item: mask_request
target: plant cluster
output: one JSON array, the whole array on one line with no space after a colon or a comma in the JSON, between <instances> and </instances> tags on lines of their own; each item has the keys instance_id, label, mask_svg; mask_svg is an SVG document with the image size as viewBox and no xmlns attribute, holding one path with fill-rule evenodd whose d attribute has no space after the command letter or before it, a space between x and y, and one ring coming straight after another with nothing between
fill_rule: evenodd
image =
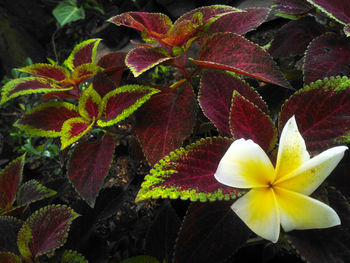
<instances>
[{"instance_id":1,"label":"plant cluster","mask_svg":"<svg viewBox=\"0 0 350 263\"><path fill-rule=\"evenodd\" d=\"M294 115L300 133L310 154L315 156L331 147L350 143L350 117L349 43L350 5L344 0L275 0L273 8L258 8L238 9L230 6L216 5L201 7L184 14L173 23L167 15L159 13L128 12L112 17L108 21L118 26L129 27L140 31L144 43L133 43L137 46L127 53L118 51L99 57L97 52L101 39L89 39L77 45L62 65L39 63L17 69L30 75L8 81L2 88L0 106L19 96L41 93L40 104L31 108L15 123L16 127L33 135L60 140L61 157L66 163L67 177L77 194L93 211L97 206L106 214L94 217L94 222L111 214L107 211L118 206L109 202L105 211L99 200L100 193L112 164L118 142L123 139L135 148L140 147L151 169L145 177L136 197L136 203L152 198L191 200L185 219L181 222L173 208L167 202L150 228L146 241L146 256L131 258L123 262L221 262L233 255L235 251L252 240L252 233L231 209L232 202L248 190L221 184L214 175L222 158L231 145L239 139L251 140L261 147L273 164L278 161L277 140L286 124ZM6 166L0 174L0 232L0 262L34 262L48 257L60 262L87 262L77 251L65 250L55 256L55 251L66 242L71 223L80 215L67 205L48 204L26 217L26 208L34 202L53 197L57 193L34 180L21 183L25 159L24 155ZM339 245L349 247L349 194L347 185L338 184L345 178L330 180L313 193L313 197L329 204L339 215L342 225L332 229L282 232L278 243L288 252L295 248L301 256L312 262L337 262L350 257L350 250L346 247L340 254ZM292 20L280 28L270 45L262 47L243 36L265 22L270 12ZM266 88L294 92L281 106L271 109L258 92ZM124 84L123 72L130 70L135 78L155 68L160 78L166 77L166 83L152 83ZM299 60L302 70L282 71L277 63ZM213 136L206 136L203 127L207 123ZM328 19L328 24L319 24L320 17ZM303 87L296 85L303 78ZM123 125L129 125L131 129L122 129ZM334 177L344 177L340 171Z\"/></svg>"}]
</instances>

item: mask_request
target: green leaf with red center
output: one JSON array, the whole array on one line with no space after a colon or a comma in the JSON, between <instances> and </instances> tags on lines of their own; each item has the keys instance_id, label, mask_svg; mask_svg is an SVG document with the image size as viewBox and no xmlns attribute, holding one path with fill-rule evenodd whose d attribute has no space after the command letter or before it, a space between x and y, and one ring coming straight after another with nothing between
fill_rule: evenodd
<instances>
[{"instance_id":1,"label":"green leaf with red center","mask_svg":"<svg viewBox=\"0 0 350 263\"><path fill-rule=\"evenodd\" d=\"M59 137L61 134L61 130L64 122L72 118L81 116L78 112L78 108L74 105L69 103L61 102L50 102L39 105L33 108L27 113L19 120L15 124L18 128L25 130L34 135L46 137Z\"/></svg>"},{"instance_id":2,"label":"green leaf with red center","mask_svg":"<svg viewBox=\"0 0 350 263\"><path fill-rule=\"evenodd\" d=\"M37 201L47 198L51 197L56 194L56 191L49 189L42 185L37 181L33 179L32 179L21 185L17 193L16 199L16 203L17 207L22 206L24 206Z\"/></svg>"},{"instance_id":3,"label":"green leaf with red center","mask_svg":"<svg viewBox=\"0 0 350 263\"><path fill-rule=\"evenodd\" d=\"M230 129L233 138L237 139L241 138L253 140L256 143L267 153L271 151L276 144L277 136L277 130L272 120L269 115L262 111L254 104L248 100L236 91L233 92L233 93L229 119Z\"/></svg>"},{"instance_id":4,"label":"green leaf with red center","mask_svg":"<svg viewBox=\"0 0 350 263\"><path fill-rule=\"evenodd\" d=\"M141 109L136 112L136 125L135 130L137 137L140 142L145 155L148 161L153 165L163 157L181 146L185 138L191 135L196 119L197 105L192 88L188 83L186 83L175 89L165 89L160 93L154 95L145 103Z\"/></svg>"},{"instance_id":5,"label":"green leaf with red center","mask_svg":"<svg viewBox=\"0 0 350 263\"><path fill-rule=\"evenodd\" d=\"M191 59L196 65L207 68L213 68L232 71L245 75L270 83L284 87L289 88L291 87L276 64L267 52L265 51L259 46L251 42L239 35L234 33L227 32L223 33L217 33L208 38L199 51L197 60Z\"/></svg>"},{"instance_id":6,"label":"green leaf with red center","mask_svg":"<svg viewBox=\"0 0 350 263\"><path fill-rule=\"evenodd\" d=\"M10 252L0 252L0 262L9 263L22 263L22 261L20 257Z\"/></svg>"},{"instance_id":7,"label":"green leaf with red center","mask_svg":"<svg viewBox=\"0 0 350 263\"><path fill-rule=\"evenodd\" d=\"M123 120L129 116L133 113L147 101L151 98L151 96L159 92L159 90L152 88L144 86L136 85L126 85L112 91L105 95L102 102L104 111L104 120L98 120L97 123L100 127L104 127L113 125Z\"/></svg>"},{"instance_id":8,"label":"green leaf with red center","mask_svg":"<svg viewBox=\"0 0 350 263\"><path fill-rule=\"evenodd\" d=\"M325 32L325 28L321 24L317 23L313 17L304 17L295 21L291 21L282 27L280 29L276 34L274 39L269 47L268 52L275 58L283 57L287 57L304 54L307 47L311 40Z\"/></svg>"},{"instance_id":9,"label":"green leaf with red center","mask_svg":"<svg viewBox=\"0 0 350 263\"><path fill-rule=\"evenodd\" d=\"M187 214L182 225L175 249L174 259L173 263L186 263L199 262L204 263L221 262L228 258L239 248L246 242L251 232L237 215L233 211L231 208L233 201L215 201L217 202L203 203L198 202L190 204Z\"/></svg>"},{"instance_id":10,"label":"green leaf with red center","mask_svg":"<svg viewBox=\"0 0 350 263\"><path fill-rule=\"evenodd\" d=\"M67 120L63 123L61 133L61 150L65 149L68 146L77 141L81 138L91 130L95 122L93 121L91 122L81 117L76 117Z\"/></svg>"},{"instance_id":11,"label":"green leaf with red center","mask_svg":"<svg viewBox=\"0 0 350 263\"><path fill-rule=\"evenodd\" d=\"M95 141L91 141L80 144L75 148L70 159L68 167L68 172L70 180L79 195L92 207L94 207L97 196L102 186L105 177L108 173L111 162L112 162L115 144L113 136L106 134L101 140Z\"/></svg>"},{"instance_id":12,"label":"green leaf with red center","mask_svg":"<svg viewBox=\"0 0 350 263\"><path fill-rule=\"evenodd\" d=\"M298 91L288 99L282 107L279 119L279 130L281 131L288 119L294 115L300 132L306 143L307 148L311 153L316 154L333 146L350 142L350 80L346 77L331 78L317 81Z\"/></svg>"},{"instance_id":13,"label":"green leaf with red center","mask_svg":"<svg viewBox=\"0 0 350 263\"><path fill-rule=\"evenodd\" d=\"M38 63L26 67L20 68L19 71L28 73L42 78L49 79L59 82L62 81L70 76L70 72L66 69L60 66L42 63Z\"/></svg>"},{"instance_id":14,"label":"green leaf with red center","mask_svg":"<svg viewBox=\"0 0 350 263\"><path fill-rule=\"evenodd\" d=\"M116 86L120 86L120 82L122 77L123 71L123 70L127 68L125 63L125 59L127 54L126 52L116 51L118 52L113 52L105 55L98 60L97 64L98 66L104 68L103 72L109 76L114 82ZM107 92L104 94L98 93L103 97ZM95 87L96 91L99 91L96 89Z\"/></svg>"},{"instance_id":15,"label":"green leaf with red center","mask_svg":"<svg viewBox=\"0 0 350 263\"><path fill-rule=\"evenodd\" d=\"M153 67L165 61L169 60L173 58L169 54L168 55L164 49L156 47L152 48L136 48L130 51L126 57L126 64L128 67L132 72L135 77L137 77L144 72Z\"/></svg>"},{"instance_id":16,"label":"green leaf with red center","mask_svg":"<svg viewBox=\"0 0 350 263\"><path fill-rule=\"evenodd\" d=\"M122 25L128 27L133 28L142 32L143 39L146 41L159 40L165 36L168 32L172 26L172 22L169 17L163 14L159 13L135 12L127 12L120 15L114 16L107 21L118 25L116 26Z\"/></svg>"},{"instance_id":17,"label":"green leaf with red center","mask_svg":"<svg viewBox=\"0 0 350 263\"><path fill-rule=\"evenodd\" d=\"M95 63L96 58L97 48L101 40L102 39L89 39L87 40L82 42L76 46L75 47L70 55L64 63L67 67L73 71L76 68L84 64L91 64Z\"/></svg>"},{"instance_id":18,"label":"green leaf with red center","mask_svg":"<svg viewBox=\"0 0 350 263\"><path fill-rule=\"evenodd\" d=\"M66 91L72 88L68 87L64 88L59 85L55 83L42 78L36 77L26 77L22 78L14 79L6 83L2 88L0 104L1 105L13 98L23 95L38 93L44 93L56 91Z\"/></svg>"},{"instance_id":19,"label":"green leaf with red center","mask_svg":"<svg viewBox=\"0 0 350 263\"><path fill-rule=\"evenodd\" d=\"M310 44L305 54L305 60L303 69L304 71L304 81L306 85L317 80L332 76L341 75L350 76L350 71L349 67L350 61L350 43L349 39L340 36L334 33L326 33L314 39Z\"/></svg>"},{"instance_id":20,"label":"green leaf with red center","mask_svg":"<svg viewBox=\"0 0 350 263\"><path fill-rule=\"evenodd\" d=\"M20 254L19 253L17 245L17 236L20 229L23 223L22 221L14 217L10 216L0 216L0 251L5 252L11 252L16 254ZM0 262L2 262L6 263L8 261L1 261L0 259Z\"/></svg>"},{"instance_id":21,"label":"green leaf with red center","mask_svg":"<svg viewBox=\"0 0 350 263\"><path fill-rule=\"evenodd\" d=\"M321 10L327 14L328 16L342 24L346 26L350 26L350 6L348 0L335 0L331 1L327 0L307 0L307 1ZM348 37L349 36L350 36L349 32L345 29L344 31Z\"/></svg>"},{"instance_id":22,"label":"green leaf with red center","mask_svg":"<svg viewBox=\"0 0 350 263\"><path fill-rule=\"evenodd\" d=\"M180 198L184 200L190 199L192 201L203 201L227 200L236 198L243 190L226 186L218 182L214 177L218 165L225 152L232 143L232 139L217 137L213 137L200 140L188 146L184 149L182 148L178 149L162 159L157 163L146 177L136 198L137 202L143 200L150 198L169 198L173 199Z\"/></svg>"},{"instance_id":23,"label":"green leaf with red center","mask_svg":"<svg viewBox=\"0 0 350 263\"><path fill-rule=\"evenodd\" d=\"M42 208L31 215L23 224L18 234L17 242L19 250L25 261L32 262L32 259L36 259L41 255L53 253L57 249L62 246L66 241L72 221L79 216L79 215L70 208L64 205L50 205Z\"/></svg>"},{"instance_id":24,"label":"green leaf with red center","mask_svg":"<svg viewBox=\"0 0 350 263\"><path fill-rule=\"evenodd\" d=\"M233 91L237 91L251 102L258 106L264 113L268 114L268 109L266 104L255 90L245 82L229 73L215 70L205 70L202 75L200 84L199 99L200 105L204 113L214 124L222 135L229 136L231 135L229 124L229 118Z\"/></svg>"},{"instance_id":25,"label":"green leaf with red center","mask_svg":"<svg viewBox=\"0 0 350 263\"><path fill-rule=\"evenodd\" d=\"M103 106L102 99L99 94L95 91L92 85L91 85L86 89L81 96L79 100L78 107L80 115L87 120L91 121L99 119L102 113L102 108Z\"/></svg>"},{"instance_id":26,"label":"green leaf with red center","mask_svg":"<svg viewBox=\"0 0 350 263\"><path fill-rule=\"evenodd\" d=\"M0 215L5 213L12 208L14 201L15 201L16 193L21 182L24 163L25 161L25 155L22 156L13 161L9 164L2 170L0 172Z\"/></svg>"},{"instance_id":27,"label":"green leaf with red center","mask_svg":"<svg viewBox=\"0 0 350 263\"><path fill-rule=\"evenodd\" d=\"M313 9L314 7L307 2L307 0L274 0L272 1L276 4L273 6L273 10L277 13L279 13L291 15L302 15L307 13Z\"/></svg>"}]
</instances>

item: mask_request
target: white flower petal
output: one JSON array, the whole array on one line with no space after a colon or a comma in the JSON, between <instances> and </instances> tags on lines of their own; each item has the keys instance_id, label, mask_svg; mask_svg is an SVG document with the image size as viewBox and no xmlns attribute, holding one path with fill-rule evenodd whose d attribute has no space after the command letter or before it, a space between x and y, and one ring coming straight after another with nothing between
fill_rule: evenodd
<instances>
[{"instance_id":1,"label":"white flower petal","mask_svg":"<svg viewBox=\"0 0 350 263\"><path fill-rule=\"evenodd\" d=\"M233 210L252 231L263 238L271 241L275 243L278 241L279 234L280 230L280 225L279 212L274 194L272 188L259 188L250 190L247 194L237 200L231 207Z\"/></svg>"},{"instance_id":2,"label":"white flower petal","mask_svg":"<svg viewBox=\"0 0 350 263\"><path fill-rule=\"evenodd\" d=\"M292 116L285 125L282 131L279 143L279 147L278 151L276 167L276 180L277 180L288 174L292 172L305 162L310 159L309 153L307 152L305 142L300 133L297 126L296 121L294 116Z\"/></svg>"},{"instance_id":3,"label":"white flower petal","mask_svg":"<svg viewBox=\"0 0 350 263\"><path fill-rule=\"evenodd\" d=\"M240 139L233 142L221 160L214 176L221 183L232 187L243 188L266 187L273 179L274 173L274 169L272 164L266 153L262 150L260 146L255 143L251 140Z\"/></svg>"},{"instance_id":4,"label":"white flower petal","mask_svg":"<svg viewBox=\"0 0 350 263\"><path fill-rule=\"evenodd\" d=\"M294 229L316 229L332 227L340 224L340 220L336 212L332 208L325 204L317 200L302 194L287 190L279 187L274 188L276 199L278 204L280 215L281 225L285 231L290 231Z\"/></svg>"},{"instance_id":5,"label":"white flower petal","mask_svg":"<svg viewBox=\"0 0 350 263\"><path fill-rule=\"evenodd\" d=\"M338 146L327 150L307 161L301 166L288 176L284 177L277 181L276 181L274 185L297 192L307 195L309 195L315 191L318 187L327 177L333 170L344 156L344 152L349 148L345 146Z\"/></svg>"}]
</instances>

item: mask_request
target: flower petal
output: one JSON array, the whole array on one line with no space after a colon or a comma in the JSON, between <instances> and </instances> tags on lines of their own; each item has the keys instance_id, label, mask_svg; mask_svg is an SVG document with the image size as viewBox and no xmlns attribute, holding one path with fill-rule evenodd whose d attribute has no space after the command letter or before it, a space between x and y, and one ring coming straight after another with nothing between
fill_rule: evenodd
<instances>
[{"instance_id":1,"label":"flower petal","mask_svg":"<svg viewBox=\"0 0 350 263\"><path fill-rule=\"evenodd\" d=\"M302 194L284 189L279 187L275 187L274 190L277 201L279 208L281 224L285 231L290 231L294 229L316 229L332 227L340 224L340 220L336 212L332 208L325 204L317 200Z\"/></svg>"},{"instance_id":2,"label":"flower petal","mask_svg":"<svg viewBox=\"0 0 350 263\"><path fill-rule=\"evenodd\" d=\"M255 143L251 140L240 139L233 142L219 163L216 173L214 175L217 180L221 183L233 187L244 188L267 187L270 182L272 182L274 174L274 169L272 164L266 153L262 150L260 146Z\"/></svg>"},{"instance_id":3,"label":"flower petal","mask_svg":"<svg viewBox=\"0 0 350 263\"><path fill-rule=\"evenodd\" d=\"M344 156L344 152L349 148L345 146L338 146L327 150L307 161L301 166L289 175L284 177L277 181L276 181L274 185L283 188L297 192L302 194L309 195L320 185L333 170Z\"/></svg>"},{"instance_id":4,"label":"flower petal","mask_svg":"<svg viewBox=\"0 0 350 263\"><path fill-rule=\"evenodd\" d=\"M272 188L259 188L250 190L247 194L237 200L231 207L233 210L252 231L263 238L271 241L275 243L278 241L279 234L280 230L280 226L279 211L277 205L276 199Z\"/></svg>"},{"instance_id":5,"label":"flower petal","mask_svg":"<svg viewBox=\"0 0 350 263\"><path fill-rule=\"evenodd\" d=\"M276 173L276 180L277 180L288 174L298 168L301 164L310 159L309 153L307 152L305 142L298 130L298 129L294 115L287 121L282 131L280 139L275 173Z\"/></svg>"}]
</instances>

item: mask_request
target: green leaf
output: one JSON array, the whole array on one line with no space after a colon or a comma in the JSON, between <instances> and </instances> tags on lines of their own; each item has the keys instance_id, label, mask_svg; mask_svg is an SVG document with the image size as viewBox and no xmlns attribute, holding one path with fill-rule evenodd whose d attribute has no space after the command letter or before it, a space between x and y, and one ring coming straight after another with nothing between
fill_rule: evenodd
<instances>
[{"instance_id":1,"label":"green leaf","mask_svg":"<svg viewBox=\"0 0 350 263\"><path fill-rule=\"evenodd\" d=\"M53 14L60 26L63 27L65 24L85 18L85 13L83 8L82 7L78 8L75 0L64 0L53 10Z\"/></svg>"},{"instance_id":2,"label":"green leaf","mask_svg":"<svg viewBox=\"0 0 350 263\"><path fill-rule=\"evenodd\" d=\"M62 256L58 262L61 263L88 263L88 262L81 254L76 251L71 250L67 250L63 252Z\"/></svg>"}]
</instances>

